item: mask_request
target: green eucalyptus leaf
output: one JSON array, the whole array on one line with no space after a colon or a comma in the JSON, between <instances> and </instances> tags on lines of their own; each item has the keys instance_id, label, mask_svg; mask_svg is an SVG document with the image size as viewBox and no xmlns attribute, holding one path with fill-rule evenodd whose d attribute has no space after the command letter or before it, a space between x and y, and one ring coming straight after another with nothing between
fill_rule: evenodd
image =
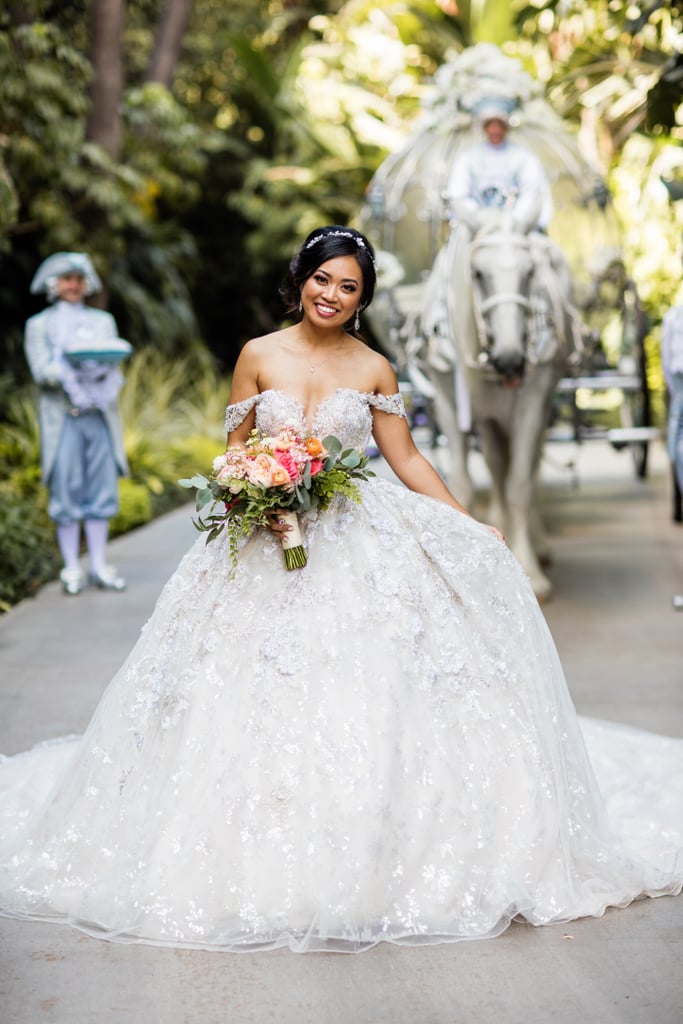
<instances>
[{"instance_id":1,"label":"green eucalyptus leaf","mask_svg":"<svg viewBox=\"0 0 683 1024\"><path fill-rule=\"evenodd\" d=\"M329 455L336 455L342 450L342 446L339 440L335 436L331 435L326 437L322 440L322 444L327 451Z\"/></svg>"},{"instance_id":2,"label":"green eucalyptus leaf","mask_svg":"<svg viewBox=\"0 0 683 1024\"><path fill-rule=\"evenodd\" d=\"M188 488L194 487L201 488L208 486L208 482L207 478L200 474L196 474L190 478L185 478L178 480L179 485Z\"/></svg>"},{"instance_id":3,"label":"green eucalyptus leaf","mask_svg":"<svg viewBox=\"0 0 683 1024\"><path fill-rule=\"evenodd\" d=\"M198 490L196 495L195 506L197 511L201 510L205 506L215 498L212 492L209 488L203 488Z\"/></svg>"}]
</instances>

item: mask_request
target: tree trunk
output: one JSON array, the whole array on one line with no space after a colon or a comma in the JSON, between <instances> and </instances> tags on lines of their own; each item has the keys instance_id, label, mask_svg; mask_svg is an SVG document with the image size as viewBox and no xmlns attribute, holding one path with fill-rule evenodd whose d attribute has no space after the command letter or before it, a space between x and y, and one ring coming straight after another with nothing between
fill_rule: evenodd
<instances>
[{"instance_id":1,"label":"tree trunk","mask_svg":"<svg viewBox=\"0 0 683 1024\"><path fill-rule=\"evenodd\" d=\"M86 126L86 139L102 146L114 160L118 160L121 151L122 129L120 108L123 90L123 74L122 41L125 10L125 0L92 0L91 12L89 57L94 75L90 88L91 104Z\"/></svg>"},{"instance_id":2,"label":"tree trunk","mask_svg":"<svg viewBox=\"0 0 683 1024\"><path fill-rule=\"evenodd\" d=\"M174 71L179 58L183 37L192 7L193 0L166 0L163 11L157 26L153 50L144 81L160 83L170 90L172 84Z\"/></svg>"}]
</instances>

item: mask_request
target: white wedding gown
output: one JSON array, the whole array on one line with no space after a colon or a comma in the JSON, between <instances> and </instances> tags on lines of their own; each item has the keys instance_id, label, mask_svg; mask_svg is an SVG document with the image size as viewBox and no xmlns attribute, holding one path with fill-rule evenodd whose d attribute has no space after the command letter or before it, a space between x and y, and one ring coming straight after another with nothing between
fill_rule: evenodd
<instances>
[{"instance_id":1,"label":"white wedding gown","mask_svg":"<svg viewBox=\"0 0 683 1024\"><path fill-rule=\"evenodd\" d=\"M683 742L576 717L551 637L526 578L511 554L487 529L441 503L379 479L362 485L362 505L341 501L325 513L302 516L309 565L286 572L277 539L262 529L245 543L232 580L226 534L207 546L200 536L165 588L136 646L104 695L84 736L54 741L4 761L0 767L0 912L10 916L64 921L88 933L114 940L232 951L272 949L358 951L382 941L417 944L495 936L517 917L537 925L597 914L642 895L677 893L683 880ZM320 405L310 429L360 447L370 440L373 406L386 415L400 414L400 399L341 389ZM231 429L256 405L258 426L269 434L292 422L304 429L302 406L281 392L268 391L227 410Z\"/></svg>"}]
</instances>

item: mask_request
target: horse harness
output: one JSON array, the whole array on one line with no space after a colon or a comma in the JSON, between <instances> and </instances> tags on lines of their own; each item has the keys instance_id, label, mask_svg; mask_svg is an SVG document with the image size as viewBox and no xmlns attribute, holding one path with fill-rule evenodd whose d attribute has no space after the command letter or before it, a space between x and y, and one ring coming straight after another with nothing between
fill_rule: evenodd
<instances>
[{"instance_id":1,"label":"horse harness","mask_svg":"<svg viewBox=\"0 0 683 1024\"><path fill-rule=\"evenodd\" d=\"M533 252L534 248L549 250L552 243L543 235L511 234L497 231L480 233L469 243L467 254L467 272L472 300L472 309L480 353L474 358L468 354L466 361L469 368L498 376L490 361L492 341L486 318L488 313L498 305L515 303L527 312L528 340L525 351L525 359L531 365L538 365L551 361L550 344L554 336L560 337L560 345L580 352L583 348L583 337L577 310L562 293L558 283L557 274L552 271L549 259L538 259L538 254ZM499 292L483 298L477 277L473 272L473 257L476 251L502 244L512 245L529 253L539 286L528 296L518 292ZM571 325L571 338L567 338L563 325L567 316Z\"/></svg>"}]
</instances>

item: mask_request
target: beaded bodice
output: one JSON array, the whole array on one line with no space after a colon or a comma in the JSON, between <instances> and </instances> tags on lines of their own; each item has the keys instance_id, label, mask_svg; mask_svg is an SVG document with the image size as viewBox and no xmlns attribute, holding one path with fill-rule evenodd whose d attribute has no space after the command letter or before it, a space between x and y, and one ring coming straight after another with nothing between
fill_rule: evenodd
<instances>
[{"instance_id":1,"label":"beaded bodice","mask_svg":"<svg viewBox=\"0 0 683 1024\"><path fill-rule=\"evenodd\" d=\"M310 421L306 419L303 402L279 390L270 389L229 406L226 411L226 429L229 433L240 425L252 409L256 408L256 428L268 435L276 434L284 425L292 425L305 434L312 434L320 436L335 435L346 447L365 448L370 440L372 429L372 409L406 417L401 394L387 395L364 392L349 388L339 388L320 402L313 412Z\"/></svg>"}]
</instances>

